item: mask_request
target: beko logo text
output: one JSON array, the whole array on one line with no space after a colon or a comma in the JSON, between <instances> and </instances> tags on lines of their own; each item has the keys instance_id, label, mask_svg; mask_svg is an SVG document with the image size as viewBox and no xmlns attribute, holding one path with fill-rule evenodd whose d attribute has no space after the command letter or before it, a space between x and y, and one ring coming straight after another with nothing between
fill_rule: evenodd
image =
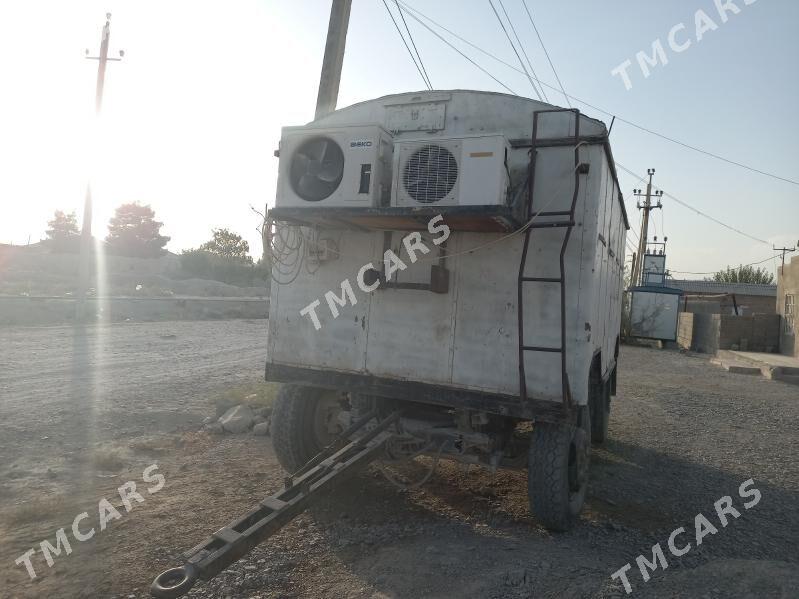
<instances>
[{"instance_id":1,"label":"beko logo text","mask_svg":"<svg viewBox=\"0 0 799 599\"><path fill-rule=\"evenodd\" d=\"M373 144L371 140L355 140L350 142L350 148L367 148L372 146Z\"/></svg>"}]
</instances>

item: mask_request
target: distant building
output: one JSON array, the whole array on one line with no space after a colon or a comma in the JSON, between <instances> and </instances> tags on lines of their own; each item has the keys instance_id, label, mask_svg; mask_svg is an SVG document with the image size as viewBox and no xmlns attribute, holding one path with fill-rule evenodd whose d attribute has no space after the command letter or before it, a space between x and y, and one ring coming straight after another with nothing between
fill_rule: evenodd
<instances>
[{"instance_id":1,"label":"distant building","mask_svg":"<svg viewBox=\"0 0 799 599\"><path fill-rule=\"evenodd\" d=\"M778 269L778 280L776 304L777 311L781 318L780 341L780 352L786 355L799 357L799 343L796 342L799 335L799 318L797 318L797 305L799 305L799 256L793 258L782 269Z\"/></svg>"},{"instance_id":2,"label":"distant building","mask_svg":"<svg viewBox=\"0 0 799 599\"><path fill-rule=\"evenodd\" d=\"M712 281L688 280L676 280L670 279L666 282L670 287L681 289L684 293L681 302L680 311L696 313L735 315L737 306L737 314L741 316L747 316L755 314L777 314L777 285L756 284L748 283L728 283ZM795 286L799 283L799 263L796 267Z\"/></svg>"}]
</instances>

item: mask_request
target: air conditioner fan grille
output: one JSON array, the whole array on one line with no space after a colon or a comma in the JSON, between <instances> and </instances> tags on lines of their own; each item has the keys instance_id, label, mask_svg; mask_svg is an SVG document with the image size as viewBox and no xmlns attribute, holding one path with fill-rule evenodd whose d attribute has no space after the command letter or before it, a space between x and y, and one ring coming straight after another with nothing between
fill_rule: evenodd
<instances>
[{"instance_id":1,"label":"air conditioner fan grille","mask_svg":"<svg viewBox=\"0 0 799 599\"><path fill-rule=\"evenodd\" d=\"M445 147L430 144L417 149L410 157L405 164L402 176L403 185L408 194L417 202L425 204L435 203L446 197L452 190L457 180L458 174L458 164L452 153Z\"/></svg>"}]
</instances>

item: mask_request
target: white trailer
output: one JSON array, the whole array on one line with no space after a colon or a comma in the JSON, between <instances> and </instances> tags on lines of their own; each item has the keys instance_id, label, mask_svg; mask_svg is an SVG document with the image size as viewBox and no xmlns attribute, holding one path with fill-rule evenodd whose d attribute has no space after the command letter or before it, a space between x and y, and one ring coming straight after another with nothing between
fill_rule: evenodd
<instances>
[{"instance_id":1,"label":"white trailer","mask_svg":"<svg viewBox=\"0 0 799 599\"><path fill-rule=\"evenodd\" d=\"M458 90L391 95L342 108L303 127L286 128L281 142L278 196L270 215L275 223L266 379L285 383L274 411L273 438L277 454L287 471L299 468L369 405L403 409L397 432L407 442L396 452L418 450L491 467L528 466L531 509L549 528L565 529L575 520L585 493L590 442L604 441L617 368L627 219L605 125L578 112L519 97L496 93Z\"/></svg>"}]
</instances>

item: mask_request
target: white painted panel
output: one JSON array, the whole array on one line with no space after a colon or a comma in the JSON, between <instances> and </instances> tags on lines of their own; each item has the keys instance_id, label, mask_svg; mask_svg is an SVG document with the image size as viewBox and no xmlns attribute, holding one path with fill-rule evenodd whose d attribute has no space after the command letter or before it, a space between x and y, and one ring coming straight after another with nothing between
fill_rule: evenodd
<instances>
[{"instance_id":1,"label":"white painted panel","mask_svg":"<svg viewBox=\"0 0 799 599\"><path fill-rule=\"evenodd\" d=\"M520 234L512 239L495 244L477 252L458 256L458 291L453 366L453 380L473 388L494 389L500 392L514 394L518 393L517 280L522 238ZM461 251L497 239L500 235L472 234L462 234L459 246Z\"/></svg>"},{"instance_id":2,"label":"white painted panel","mask_svg":"<svg viewBox=\"0 0 799 599\"><path fill-rule=\"evenodd\" d=\"M633 291L631 305L631 329L634 336L654 339L675 340L676 336L677 322L679 310L679 295L650 292Z\"/></svg>"},{"instance_id":3,"label":"white painted panel","mask_svg":"<svg viewBox=\"0 0 799 599\"><path fill-rule=\"evenodd\" d=\"M452 333L452 295L420 290L386 289L375 292L372 299L366 367L369 373L380 376L404 378L436 383L450 383L450 345Z\"/></svg>"},{"instance_id":4,"label":"white painted panel","mask_svg":"<svg viewBox=\"0 0 799 599\"><path fill-rule=\"evenodd\" d=\"M375 233L349 233L339 237L338 244L341 257L312 267L318 269L312 274L304 269L291 284L285 285L272 284L272 297L278 301L270 309L270 320L274 328L272 334L274 338L269 359L279 363L331 368L339 370L359 371L363 369L366 340L366 320L371 296L358 289L356 279L358 269L374 255ZM341 296L341 283L344 278L348 278L353 288L357 304L338 307L339 317L333 318L325 296L329 290ZM317 331L310 318L300 314L301 310L315 300L320 300L320 305L315 309L322 327Z\"/></svg>"},{"instance_id":5,"label":"white painted panel","mask_svg":"<svg viewBox=\"0 0 799 599\"><path fill-rule=\"evenodd\" d=\"M395 132L434 131L445 128L446 108L446 102L432 102L430 103L413 103L386 107L387 121L387 127L390 131Z\"/></svg>"}]
</instances>

